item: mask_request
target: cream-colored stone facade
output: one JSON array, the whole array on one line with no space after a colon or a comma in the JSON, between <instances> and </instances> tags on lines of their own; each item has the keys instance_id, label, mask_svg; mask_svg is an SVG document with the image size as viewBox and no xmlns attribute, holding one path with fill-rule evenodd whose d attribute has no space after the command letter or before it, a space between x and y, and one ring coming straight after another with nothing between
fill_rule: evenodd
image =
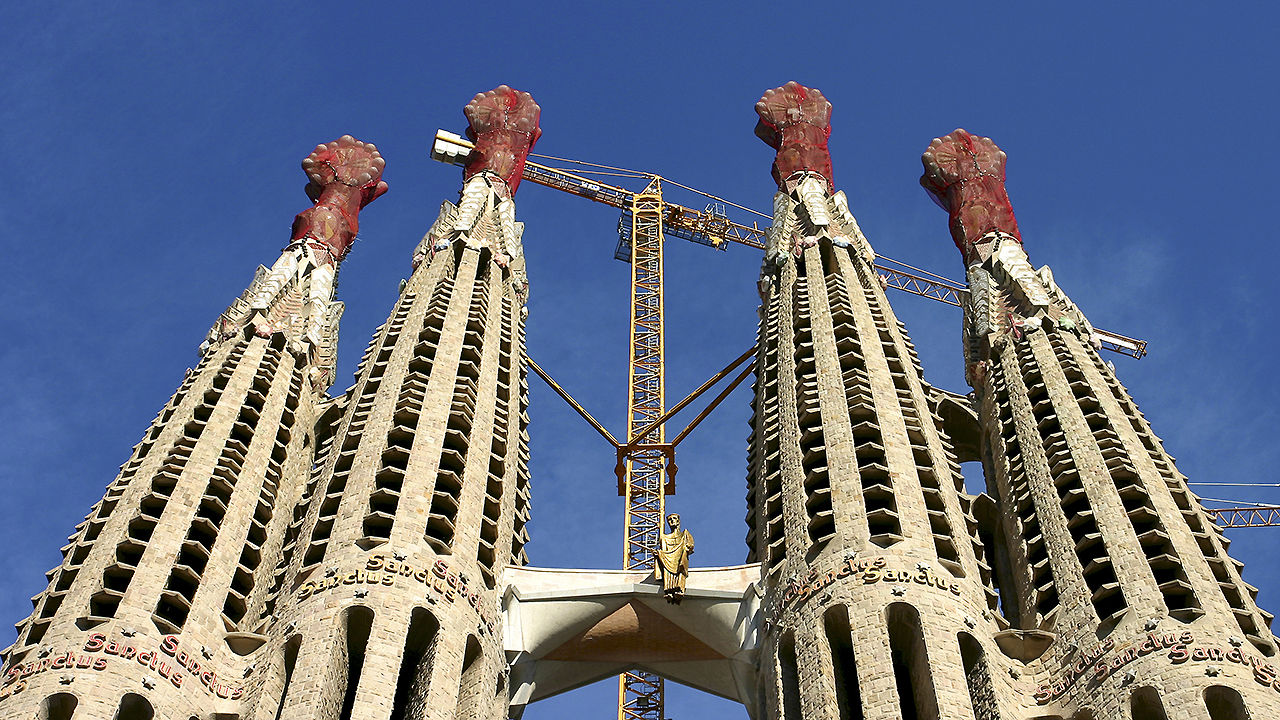
<instances>
[{"instance_id":1,"label":"cream-colored stone facade","mask_svg":"<svg viewBox=\"0 0 1280 720\"><path fill-rule=\"evenodd\" d=\"M1034 272L1014 237L992 237L992 252L968 268L965 357L975 393L966 399L931 388L873 264L874 252L839 195L809 176L781 192L760 284L762 304L748 467L748 565L691 571L683 603L671 606L646 573L525 568L529 493L522 227L500 183L479 174L467 184L461 210L448 202L414 254L415 267L386 323L376 331L349 391L333 399L326 394L340 307L331 297L334 267L287 258L259 276L214 327L203 355L70 541L4 660L0 717L90 720L167 718L211 720L499 720L520 715L529 703L623 671L641 669L738 701L752 718L976 720L1236 720L1280 717L1280 667L1274 638L1223 538L1094 344L1088 322L1044 270ZM989 492L967 494L958 461L982 460Z\"/></svg>"},{"instance_id":2,"label":"cream-colored stone facade","mask_svg":"<svg viewBox=\"0 0 1280 720\"><path fill-rule=\"evenodd\" d=\"M220 319L203 348L204 354L64 551L65 559L6 653L0 717L91 718L505 718L509 696L498 601L503 568L523 564L529 508L527 389L523 333L525 286L519 224L511 219L511 201L486 188L469 188L469 235L458 241L458 208L448 203L414 255L415 268L387 322L375 333L350 391L331 401L313 368L329 365L340 307L329 297L313 298L315 264L297 263L292 245L277 265L291 272L259 271L253 283Z\"/></svg>"}]
</instances>

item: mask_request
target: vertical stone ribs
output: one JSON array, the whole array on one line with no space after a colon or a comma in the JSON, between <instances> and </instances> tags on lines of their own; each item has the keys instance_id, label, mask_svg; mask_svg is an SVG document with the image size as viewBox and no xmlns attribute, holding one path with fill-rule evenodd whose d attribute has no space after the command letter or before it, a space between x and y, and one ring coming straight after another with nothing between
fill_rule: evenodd
<instances>
[{"instance_id":1,"label":"vertical stone ribs","mask_svg":"<svg viewBox=\"0 0 1280 720\"><path fill-rule=\"evenodd\" d=\"M762 121L757 130L778 152L774 167L779 187L761 282L762 306L749 462L747 533L752 556L775 573L789 552L800 550L811 562L834 540L842 549L856 548L864 541L880 548L894 547L914 534L931 548L931 555L958 577L972 568L991 572L975 558L982 548L964 493L959 467L927 401L918 357L903 327L888 308L879 279L868 261L874 254L849 211L847 201L816 168L830 168L825 142L830 106L819 92L793 83L767 92L756 107ZM963 547L956 542L957 523L964 523L972 537Z\"/></svg>"},{"instance_id":2,"label":"vertical stone ribs","mask_svg":"<svg viewBox=\"0 0 1280 720\"><path fill-rule=\"evenodd\" d=\"M939 561L955 573L963 574L943 496L943 488L933 459L930 455L925 427L926 418L932 422L932 415L926 415L918 405L909 380L908 371L875 291L871 289L868 277L863 284L863 291L875 325L894 387L898 412L903 419L923 497L935 548ZM907 337L903 323L894 319L908 357L913 378L922 378L922 370L914 348ZM964 491L962 482L955 482L959 477L959 467L949 449L944 454L956 492Z\"/></svg>"},{"instance_id":3,"label":"vertical stone ribs","mask_svg":"<svg viewBox=\"0 0 1280 720\"><path fill-rule=\"evenodd\" d=\"M195 445L199 440L215 407L243 352L242 345L232 351L221 369L215 374L212 386L204 395L201 402L195 409L161 466L153 477L149 490L139 501L137 513L128 525L126 536L116 546L115 561L104 570L102 588L90 598L88 612L89 624L95 624L113 617L125 592L128 588L144 551L160 519Z\"/></svg>"},{"instance_id":4,"label":"vertical stone ribs","mask_svg":"<svg viewBox=\"0 0 1280 720\"><path fill-rule=\"evenodd\" d=\"M1125 446L1101 406L1068 345L1068 338L1059 332L1049 337L1055 360L1062 369L1076 403L1083 414L1134 532L1171 616L1186 622L1199 617L1203 612L1164 524L1153 503Z\"/></svg>"},{"instance_id":5,"label":"vertical stone ribs","mask_svg":"<svg viewBox=\"0 0 1280 720\"><path fill-rule=\"evenodd\" d=\"M1267 655L1274 655L1275 649L1268 630L1273 616L1255 605L1258 589L1243 581L1241 574L1244 564L1229 557L1226 551L1230 541L1219 527L1209 519L1186 484L1186 478L1177 471L1173 458L1168 455L1136 404L1096 352L1082 348L1077 351L1104 382L1107 391L1124 412L1129 426L1140 442L1142 449L1168 490L1186 527L1190 531L1198 549L1210 568L1214 581L1221 591L1237 623L1247 639ZM1182 584L1191 582L1180 562L1170 570L1168 558L1161 558L1165 573L1157 572L1157 578L1172 583L1171 589L1182 589ZM1197 616L1203 612L1198 604L1183 609L1185 613ZM1168 545L1168 528L1162 528L1163 545Z\"/></svg>"},{"instance_id":6,"label":"vertical stone ribs","mask_svg":"<svg viewBox=\"0 0 1280 720\"><path fill-rule=\"evenodd\" d=\"M521 565L527 564L528 560L524 549L529 539L527 524L530 519L530 491L528 465L529 455L527 429L528 390L527 381L527 366L515 353L524 351L524 320L514 301L507 297L502 297L501 326L503 330L500 347L501 371L497 383L497 406L495 410L495 431L490 450L490 483L514 470L514 511L510 545L510 562ZM516 444L514 469L508 459L513 436ZM512 422L512 388L516 399L514 411L516 423Z\"/></svg>"},{"instance_id":7,"label":"vertical stone ribs","mask_svg":"<svg viewBox=\"0 0 1280 720\"><path fill-rule=\"evenodd\" d=\"M243 547L222 612L223 619L228 627L245 627L270 613L264 614L268 589L259 582L260 575L258 571L265 557L274 556L283 539L276 529L284 523L276 517L276 506L283 490L290 445L293 441L299 408L298 399L301 395L305 378L303 367L294 366L288 376L288 390L278 419L274 441L271 445L265 473L243 542ZM270 383L261 369L241 411L241 422L250 429L256 426L263 413L267 390ZM277 372L280 357L274 357L267 365L273 374ZM297 463L303 469L306 463ZM279 353L275 348L270 352Z\"/></svg>"},{"instance_id":8,"label":"vertical stone ribs","mask_svg":"<svg viewBox=\"0 0 1280 720\"><path fill-rule=\"evenodd\" d=\"M1039 520L1032 494L1022 448L1011 409L1010 388L1002 365L992 365L991 381L999 426L999 433L993 443L995 450L1005 461L996 465L996 471L1005 479L1001 486L1008 488L1005 494L1011 501L1009 507L1015 515L1018 531L1014 535L1022 538L1021 552L1015 555L1023 560L1029 591L1023 593L1028 609L1034 614L1029 623L1037 627L1053 615L1059 604L1059 596L1052 568L1053 564Z\"/></svg>"},{"instance_id":9,"label":"vertical stone ribs","mask_svg":"<svg viewBox=\"0 0 1280 720\"><path fill-rule=\"evenodd\" d=\"M389 333L400 334L402 320L409 316L419 329L404 371L374 493L365 522L366 543L392 538L406 474L435 465L421 536L437 553L458 553L462 543L476 543L475 554L486 583L492 585L498 568L515 558L522 558L528 517L527 448L524 436L526 397L522 354L523 257L519 246L520 224L515 222L509 188L488 171L469 172L461 209L447 203L415 257L429 262L417 272L430 282L409 284L401 316L389 322ZM420 448L423 413L434 411L433 401L447 404L439 449ZM498 116L483 107L507 108L505 96L528 97L504 87L476 98L467 113L474 123L480 112L490 123ZM478 524L462 537L460 524L473 507ZM435 454L433 462L417 458L424 452ZM513 409L512 388L520 398ZM492 161L494 156L480 152L479 157ZM387 337L384 348L396 344Z\"/></svg>"},{"instance_id":10,"label":"vertical stone ribs","mask_svg":"<svg viewBox=\"0 0 1280 720\"><path fill-rule=\"evenodd\" d=\"M416 296L413 292L404 292L387 322L376 332L356 370L358 380L345 424L332 442L333 452L325 453L331 465L324 493L318 500L318 516L312 528L303 561L303 570L314 567L324 559L343 498L346 494L354 463L366 437L371 414L387 376L388 366ZM385 436L385 442L378 451L378 464L364 514L360 542L368 547L388 538L402 488L407 458L421 405L421 393L414 394L418 382L424 382L429 369L429 355L415 357L414 364L404 377L395 409L394 424ZM421 372L421 363L428 363L425 372Z\"/></svg>"},{"instance_id":11,"label":"vertical stone ribs","mask_svg":"<svg viewBox=\"0 0 1280 720\"><path fill-rule=\"evenodd\" d=\"M1162 608L1174 620L1189 624L1207 615L1230 615L1246 637L1266 656L1276 648L1265 626L1271 617L1254 605L1251 589L1239 577L1239 565L1227 557L1225 539L1211 523L1110 366L1097 355L1100 343L1087 319L1056 284L1049 268L1033 269L1024 250L1004 186L1005 155L989 140L958 130L933 142L925 153L923 185L950 212L952 235L965 260L970 293L965 309L966 373L982 404L984 442L993 473L1015 574L1022 575L1021 624L1078 628L1121 623L1128 609ZM1083 593L1093 613L1080 615ZM1074 596L1059 608L1058 592ZM1055 548L1070 549L1078 562L1062 552ZM1066 610L1072 619L1052 617Z\"/></svg>"},{"instance_id":12,"label":"vertical stone ribs","mask_svg":"<svg viewBox=\"0 0 1280 720\"><path fill-rule=\"evenodd\" d=\"M825 277L828 294L828 302L841 371L841 380L848 409L857 467L865 508L865 518L871 542L882 547L887 547L904 539L894 488L890 476L881 429L870 387L866 361L854 316L854 301L847 288L848 283L836 268L831 267ZM884 316L875 312L874 295L868 298L867 289L860 286L859 293L864 301L871 300L861 311L870 310L878 328Z\"/></svg>"},{"instance_id":13,"label":"vertical stone ribs","mask_svg":"<svg viewBox=\"0 0 1280 720\"><path fill-rule=\"evenodd\" d=\"M867 526L871 541L877 545L888 546L902 539L902 530L879 424L872 398L866 364L854 316L853 304L846 279L832 262L827 262L824 279L844 393L854 445L858 476L861 484Z\"/></svg>"},{"instance_id":14,"label":"vertical stone ribs","mask_svg":"<svg viewBox=\"0 0 1280 720\"><path fill-rule=\"evenodd\" d=\"M369 547L389 539L402 492L424 387L430 360L416 356L402 377L390 428L385 436L363 522L362 545ZM376 391L381 387L392 350L403 332L410 310L416 297L414 293L406 292L401 298L386 325L377 363L380 371L376 383L372 379L365 385L365 395ZM363 437L363 425L354 428ZM423 363L428 365L424 373L421 367ZM353 432L350 425L347 433Z\"/></svg>"},{"instance_id":15,"label":"vertical stone ribs","mask_svg":"<svg viewBox=\"0 0 1280 720\"><path fill-rule=\"evenodd\" d=\"M1042 453L1059 500L1090 595L1090 600L1099 620L1103 622L1114 621L1128 606L1110 558L1092 505L1051 399L1043 376L1034 356L1030 341L1022 341L1014 346L1021 377L1026 386L1027 399L1031 406L1039 442L1038 450Z\"/></svg>"},{"instance_id":16,"label":"vertical stone ribs","mask_svg":"<svg viewBox=\"0 0 1280 720\"><path fill-rule=\"evenodd\" d=\"M806 527L810 548L820 547L835 536L835 526L822 417L819 399L819 384L815 362L811 309L807 283L800 277L793 287L794 381L796 385L797 415L799 426L800 451L807 522Z\"/></svg>"},{"instance_id":17,"label":"vertical stone ribs","mask_svg":"<svg viewBox=\"0 0 1280 720\"><path fill-rule=\"evenodd\" d=\"M536 135L538 108L528 95L503 87L476 96L466 110L477 141L459 205L443 202L437 219L413 253L413 270L385 324L375 333L345 401L334 406L333 439L323 441L303 512L293 516L280 587L320 587L285 599L278 616L299 622L317 616L346 618L348 637L338 637L308 621L295 678L332 677L347 714L316 692L284 693L281 717L332 717L374 712L390 718L436 716L456 708L456 718L505 717L507 694L500 678L501 638L493 624L498 600L494 593L505 565L525 562L529 491L523 314L527 291L521 242L523 225L515 221L512 182ZM360 576L371 562L412 581L401 583L334 583L333 578ZM421 581L435 588L424 599ZM448 592L448 601L437 601L434 592Z\"/></svg>"},{"instance_id":18,"label":"vertical stone ribs","mask_svg":"<svg viewBox=\"0 0 1280 720\"><path fill-rule=\"evenodd\" d=\"M782 497L779 395L780 297L775 293L767 300L759 330L761 338L752 403L753 411L749 441L749 465L751 476L748 480L747 514L749 560L764 562L770 570L779 567L785 553Z\"/></svg>"},{"instance_id":19,"label":"vertical stone ribs","mask_svg":"<svg viewBox=\"0 0 1280 720\"><path fill-rule=\"evenodd\" d=\"M521 533L528 534L525 528L528 518L527 503L513 509L512 537L505 549L501 543L501 527L502 509L508 491L503 481L506 476L507 458L510 443L508 439L512 425L510 403L513 380L518 381L513 375L514 364L512 339L514 324L513 302L508 298L501 298L496 315L499 330L498 347L498 366L494 380L495 391L493 415L493 435L489 445L483 517L477 559L487 571L488 578L491 582L500 563L512 562L523 553L524 540L520 538ZM520 497L520 488L515 488L515 497Z\"/></svg>"},{"instance_id":20,"label":"vertical stone ribs","mask_svg":"<svg viewBox=\"0 0 1280 720\"><path fill-rule=\"evenodd\" d=\"M241 547L236 565L230 571L230 583L222 607L222 618L227 627L236 627L248 614L273 515L303 384L302 369L285 367L282 388L272 395L285 355L283 338L278 335L271 345L263 349L251 381L202 494L196 512L155 609L153 620L164 632L177 633L185 626L219 536L238 532L241 524L247 525L242 541L230 547ZM265 466L257 490L256 502L245 492L234 503L232 498L246 464ZM264 428L276 431L258 433L259 422L265 418ZM226 525L228 512L238 517L231 525ZM274 400L268 408L268 397Z\"/></svg>"}]
</instances>

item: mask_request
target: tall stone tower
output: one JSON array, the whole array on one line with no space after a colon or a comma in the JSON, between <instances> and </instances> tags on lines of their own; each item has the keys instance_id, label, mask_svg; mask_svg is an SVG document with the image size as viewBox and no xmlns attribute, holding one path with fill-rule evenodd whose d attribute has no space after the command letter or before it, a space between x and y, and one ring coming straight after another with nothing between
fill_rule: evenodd
<instances>
[{"instance_id":1,"label":"tall stone tower","mask_svg":"<svg viewBox=\"0 0 1280 720\"><path fill-rule=\"evenodd\" d=\"M762 563L763 611L757 717L814 718L993 718L1001 716L984 656L997 652L992 637L1000 630L995 589L951 444L935 414L938 394L926 383L905 327L895 318L873 264L874 252L850 213L844 193L833 191L831 160L827 148L831 106L819 91L792 83L767 92L757 105L757 134L777 151L772 173L779 186L760 285L762 301L748 479L748 558Z\"/></svg>"},{"instance_id":2,"label":"tall stone tower","mask_svg":"<svg viewBox=\"0 0 1280 720\"><path fill-rule=\"evenodd\" d=\"M529 496L526 376L523 329L527 290L521 241L523 226L515 221L513 200L526 156L539 135L539 108L529 95L503 86L475 97L465 110L476 148L468 159L460 204L443 203L439 217L414 254L414 270L388 320L374 335L343 404L318 431L319 457L287 537L280 571L286 580L269 657L272 665L252 701L257 717L287 720L403 718L504 718L507 706L506 665L499 630L497 580L507 564L523 564Z\"/></svg>"},{"instance_id":3,"label":"tall stone tower","mask_svg":"<svg viewBox=\"0 0 1280 720\"><path fill-rule=\"evenodd\" d=\"M923 185L949 213L951 233L966 265L969 294L964 310L966 375L975 392L981 416L981 452L990 493L998 510L992 533L1000 560L1004 615L1013 626L1038 637L1037 650L1021 658L1037 681L1031 713L1048 717L1147 718L1246 718L1280 717L1274 638L1268 629L1271 617L1255 605L1256 590L1242 581L1239 564L1227 555L1227 540L1206 514L1131 397L1096 351L1100 346L1087 319L1055 283L1049 268L1031 268L1004 186L1005 154L989 140L958 130L933 142L924 154Z\"/></svg>"},{"instance_id":4,"label":"tall stone tower","mask_svg":"<svg viewBox=\"0 0 1280 720\"><path fill-rule=\"evenodd\" d=\"M313 207L296 216L290 245L219 318L201 348L202 356L65 549L0 671L0 717L66 720L506 720L536 701L623 672L649 673L741 702L752 717L791 720L1236 720L1280 717L1280 666L1269 622L1218 531L1098 349L1095 332L1047 270L1030 266L1004 186L1004 154L989 140L958 130L928 147L922 183L946 210L967 269L964 329L968 398L929 386L909 338L888 304L873 250L834 184L828 141L832 108L820 91L789 82L760 98L756 133L776 151L774 217L759 282L761 306L748 466L747 565L673 570L670 587L646 571L524 568L530 493L524 316L528 285L513 197L539 132L540 109L529 95L504 86L476 96L465 108L472 144L441 134L433 153L465 166L460 203L447 202L412 256L412 270L385 324L376 330L348 392L330 399L340 305L333 299L337 270L357 234L359 210L386 191L378 150L348 136L317 148L303 163ZM957 458L982 459L988 492L967 494Z\"/></svg>"},{"instance_id":5,"label":"tall stone tower","mask_svg":"<svg viewBox=\"0 0 1280 720\"><path fill-rule=\"evenodd\" d=\"M261 644L261 632L270 621L276 588L272 581L293 507L312 461L314 423L326 404L342 305L333 301L337 270L357 233L359 210L388 189L380 179L384 162L375 147L346 136L316 149L302 164L310 180L306 190L315 205L295 218L291 242L271 269L261 268L244 294L220 317L201 348L203 357L159 414L110 487L63 547L64 563L49 572L50 586L33 600L35 612L19 625L18 641L8 650L0 713L5 717L79 718L176 718L237 707L245 691L245 655Z\"/></svg>"}]
</instances>

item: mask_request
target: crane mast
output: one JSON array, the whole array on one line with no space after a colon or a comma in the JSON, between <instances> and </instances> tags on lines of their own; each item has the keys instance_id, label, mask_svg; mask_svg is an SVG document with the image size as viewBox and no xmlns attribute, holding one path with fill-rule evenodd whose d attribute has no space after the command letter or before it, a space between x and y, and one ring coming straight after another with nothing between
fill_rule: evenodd
<instances>
[{"instance_id":1,"label":"crane mast","mask_svg":"<svg viewBox=\"0 0 1280 720\"><path fill-rule=\"evenodd\" d=\"M660 179L654 178L643 191L630 198L631 309L630 328L627 445L636 442L638 432L661 418L665 411L664 359L663 256L663 203ZM623 563L626 570L654 571L664 508L664 473L667 456L661 449L630 449L625 456L625 477L623 489L625 504ZM632 671L619 676L618 720L664 720L663 678L645 671ZM649 442L661 444L665 440L664 429L660 426L648 434Z\"/></svg>"}]
</instances>

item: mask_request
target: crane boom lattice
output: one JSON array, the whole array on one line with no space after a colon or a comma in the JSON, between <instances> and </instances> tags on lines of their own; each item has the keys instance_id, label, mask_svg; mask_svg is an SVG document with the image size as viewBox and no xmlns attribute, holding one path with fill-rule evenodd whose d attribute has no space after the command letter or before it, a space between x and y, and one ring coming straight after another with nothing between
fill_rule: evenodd
<instances>
[{"instance_id":1,"label":"crane boom lattice","mask_svg":"<svg viewBox=\"0 0 1280 720\"><path fill-rule=\"evenodd\" d=\"M1258 506L1254 507L1208 508L1204 509L1221 528L1261 527L1280 526L1280 506Z\"/></svg>"}]
</instances>

